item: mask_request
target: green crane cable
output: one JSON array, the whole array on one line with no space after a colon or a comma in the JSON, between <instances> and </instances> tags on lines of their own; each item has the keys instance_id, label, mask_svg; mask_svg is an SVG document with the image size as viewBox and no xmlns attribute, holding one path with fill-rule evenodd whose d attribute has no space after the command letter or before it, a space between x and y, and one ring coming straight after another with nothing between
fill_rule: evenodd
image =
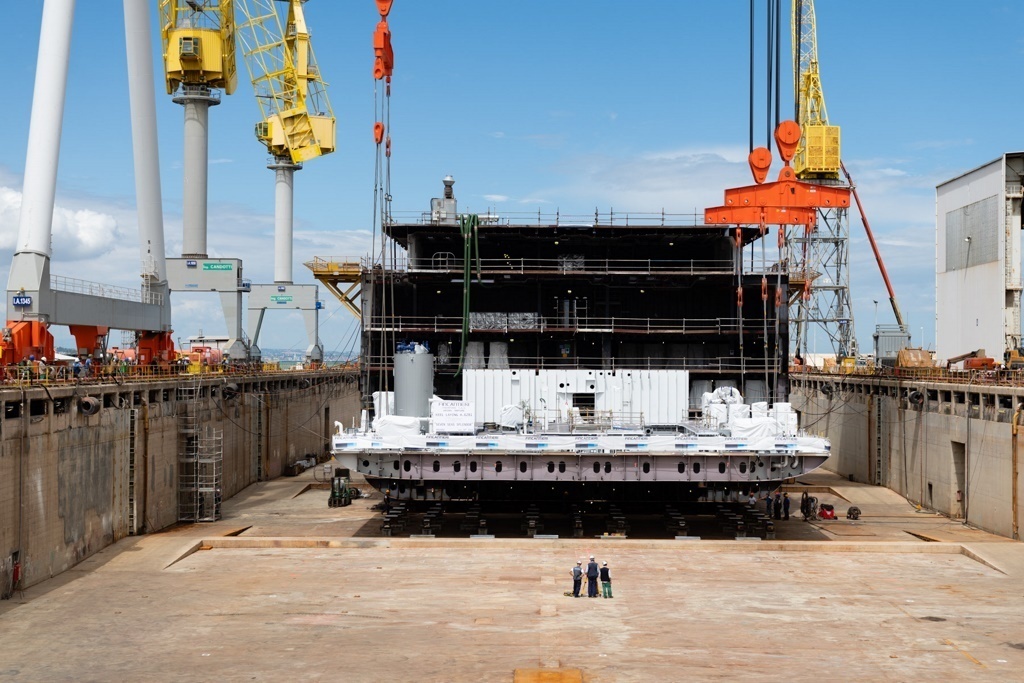
<instances>
[{"instance_id":1,"label":"green crane cable","mask_svg":"<svg viewBox=\"0 0 1024 683\"><path fill-rule=\"evenodd\" d=\"M479 281L481 272L478 242L478 234L479 216L474 214L460 216L460 231L463 238L463 306L461 343L459 365L454 377L457 377L462 373L469 331L470 313L470 285L474 252L476 252L477 276Z\"/></svg>"}]
</instances>

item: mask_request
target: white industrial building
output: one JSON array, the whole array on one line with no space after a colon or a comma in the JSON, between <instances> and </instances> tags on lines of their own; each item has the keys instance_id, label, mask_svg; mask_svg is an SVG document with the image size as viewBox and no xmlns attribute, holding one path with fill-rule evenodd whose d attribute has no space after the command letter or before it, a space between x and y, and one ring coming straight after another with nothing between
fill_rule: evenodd
<instances>
[{"instance_id":1,"label":"white industrial building","mask_svg":"<svg viewBox=\"0 0 1024 683\"><path fill-rule=\"evenodd\" d=\"M937 186L936 205L936 357L944 360L979 348L1001 363L1004 350L1021 346L1021 207L1024 172L1024 151L1008 154Z\"/></svg>"}]
</instances>

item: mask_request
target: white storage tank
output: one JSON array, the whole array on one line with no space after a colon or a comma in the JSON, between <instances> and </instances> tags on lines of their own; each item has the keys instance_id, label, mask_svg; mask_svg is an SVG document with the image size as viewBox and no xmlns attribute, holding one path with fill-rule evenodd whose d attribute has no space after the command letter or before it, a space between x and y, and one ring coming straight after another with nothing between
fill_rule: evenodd
<instances>
[{"instance_id":1,"label":"white storage tank","mask_svg":"<svg viewBox=\"0 0 1024 683\"><path fill-rule=\"evenodd\" d=\"M428 352L425 346L418 344L399 344L394 359L395 403L395 415L409 417L429 417L429 402L433 393L434 355Z\"/></svg>"}]
</instances>

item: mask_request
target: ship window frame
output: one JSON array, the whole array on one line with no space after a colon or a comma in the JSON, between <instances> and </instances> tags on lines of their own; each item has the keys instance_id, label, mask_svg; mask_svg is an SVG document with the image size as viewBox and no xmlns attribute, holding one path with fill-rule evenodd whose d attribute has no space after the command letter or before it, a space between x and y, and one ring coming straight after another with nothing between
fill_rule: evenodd
<instances>
[{"instance_id":1,"label":"ship window frame","mask_svg":"<svg viewBox=\"0 0 1024 683\"><path fill-rule=\"evenodd\" d=\"M701 465L700 462L694 462L693 465L693 471L695 474L699 474L701 469Z\"/></svg>"},{"instance_id":2,"label":"ship window frame","mask_svg":"<svg viewBox=\"0 0 1024 683\"><path fill-rule=\"evenodd\" d=\"M474 474L477 470L477 463L475 460L471 460L469 464L469 468L470 472L474 472Z\"/></svg>"}]
</instances>

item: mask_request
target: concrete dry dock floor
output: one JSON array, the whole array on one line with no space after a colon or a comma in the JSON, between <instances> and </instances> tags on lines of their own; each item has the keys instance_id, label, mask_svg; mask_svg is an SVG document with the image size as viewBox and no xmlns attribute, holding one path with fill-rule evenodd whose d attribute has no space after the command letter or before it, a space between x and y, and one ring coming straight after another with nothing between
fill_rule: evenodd
<instances>
[{"instance_id":1,"label":"concrete dry dock floor","mask_svg":"<svg viewBox=\"0 0 1024 683\"><path fill-rule=\"evenodd\" d=\"M225 504L224 521L123 540L62 575L0 603L0 681L220 680L475 681L554 680L617 681L750 680L1024 680L1024 547L915 510L892 492L823 475L807 478L825 500L857 504L865 513L860 524L781 522L777 541L690 541L622 539L502 539L365 537L354 534L378 524L369 499L345 508L327 508L327 491L305 491L304 477L257 484ZM571 565L590 554L610 563L615 599L565 598ZM796 540L808 533L831 540Z\"/></svg>"}]
</instances>

